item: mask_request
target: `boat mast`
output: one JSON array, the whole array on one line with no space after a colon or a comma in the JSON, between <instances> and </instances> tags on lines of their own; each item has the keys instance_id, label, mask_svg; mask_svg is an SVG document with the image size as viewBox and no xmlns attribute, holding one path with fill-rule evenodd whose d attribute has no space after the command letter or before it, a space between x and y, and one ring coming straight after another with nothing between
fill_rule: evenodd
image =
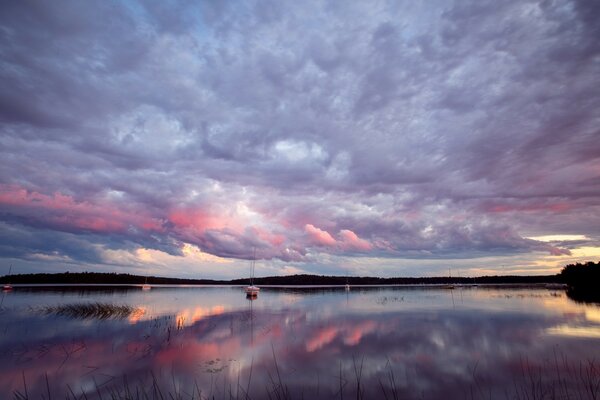
<instances>
[{"instance_id":1,"label":"boat mast","mask_svg":"<svg viewBox=\"0 0 600 400\"><path fill-rule=\"evenodd\" d=\"M254 247L253 250L253 256L251 266L251 273L250 282L250 286L253 286L253 282L255 266L256 254L256 247Z\"/></svg>"}]
</instances>

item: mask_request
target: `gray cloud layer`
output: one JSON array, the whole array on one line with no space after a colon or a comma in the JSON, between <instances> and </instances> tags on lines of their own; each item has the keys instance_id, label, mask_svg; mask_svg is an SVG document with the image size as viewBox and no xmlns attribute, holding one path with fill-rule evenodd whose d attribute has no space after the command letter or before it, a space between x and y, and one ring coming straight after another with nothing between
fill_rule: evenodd
<instances>
[{"instance_id":1,"label":"gray cloud layer","mask_svg":"<svg viewBox=\"0 0 600 400\"><path fill-rule=\"evenodd\" d=\"M3 255L24 258L33 253L63 254L83 262L98 261L98 249L149 247L180 255L182 242L192 243L215 255L244 258L257 246L261 257L300 261L318 252L417 258L464 257L534 251L569 252L524 236L557 233L585 234L595 244L600 238L600 5L591 1L353 2L206 1L202 2L3 2L0 6L0 148L3 237ZM57 237L51 246L44 238Z\"/></svg>"}]
</instances>

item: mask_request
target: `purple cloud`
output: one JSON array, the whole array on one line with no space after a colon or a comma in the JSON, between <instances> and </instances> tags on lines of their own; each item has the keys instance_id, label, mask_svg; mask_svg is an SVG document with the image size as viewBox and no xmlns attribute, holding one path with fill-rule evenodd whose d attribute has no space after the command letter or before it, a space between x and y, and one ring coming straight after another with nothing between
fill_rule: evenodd
<instances>
[{"instance_id":1,"label":"purple cloud","mask_svg":"<svg viewBox=\"0 0 600 400\"><path fill-rule=\"evenodd\" d=\"M314 264L316 254L421 259L454 259L542 252L555 255L568 254L573 243L547 243L526 238L548 234L584 234L594 246L600 239L600 119L598 22L600 9L593 1L564 1L553 3L529 1L489 2L339 4L245 1L235 6L221 2L134 2L126 4L10 3L0 5L0 157L0 222L7 228L1 249L3 257L26 258L30 254L61 254L85 265L103 249L155 248L179 256L185 242L217 256L248 259L254 247L261 259ZM53 246L38 245L50 231L62 238Z\"/></svg>"}]
</instances>

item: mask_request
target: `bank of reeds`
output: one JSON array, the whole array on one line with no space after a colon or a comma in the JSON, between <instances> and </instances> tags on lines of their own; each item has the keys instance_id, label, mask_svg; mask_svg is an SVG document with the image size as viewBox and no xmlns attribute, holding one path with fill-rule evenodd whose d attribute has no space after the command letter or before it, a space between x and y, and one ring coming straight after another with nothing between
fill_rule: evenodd
<instances>
[{"instance_id":1,"label":"bank of reeds","mask_svg":"<svg viewBox=\"0 0 600 400\"><path fill-rule=\"evenodd\" d=\"M127 305L120 305L96 302L97 303L80 303L57 305L43 307L40 311L44 314L50 314L80 319L119 319L126 318L142 311L138 308Z\"/></svg>"}]
</instances>

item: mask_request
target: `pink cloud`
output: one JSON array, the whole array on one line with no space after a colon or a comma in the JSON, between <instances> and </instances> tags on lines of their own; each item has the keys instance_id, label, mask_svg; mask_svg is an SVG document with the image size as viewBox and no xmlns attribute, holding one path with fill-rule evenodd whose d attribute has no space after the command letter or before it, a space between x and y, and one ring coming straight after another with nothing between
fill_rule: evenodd
<instances>
[{"instance_id":1,"label":"pink cloud","mask_svg":"<svg viewBox=\"0 0 600 400\"><path fill-rule=\"evenodd\" d=\"M320 246L335 246L337 243L335 239L326 231L320 229L311 224L305 224L305 231L309 236L313 244Z\"/></svg>"},{"instance_id":2,"label":"pink cloud","mask_svg":"<svg viewBox=\"0 0 600 400\"><path fill-rule=\"evenodd\" d=\"M311 224L306 224L304 228L309 237L310 244L326 247L334 248L338 250L355 250L364 251L371 250L374 246L366 240L360 238L357 234L350 230L346 229L341 230L337 236L337 241L330 233Z\"/></svg>"},{"instance_id":3,"label":"pink cloud","mask_svg":"<svg viewBox=\"0 0 600 400\"><path fill-rule=\"evenodd\" d=\"M367 241L358 237L354 232L350 230L345 229L340 231L340 236L342 240L342 247L346 249L359 250L364 250L362 251L370 250L374 247Z\"/></svg>"},{"instance_id":4,"label":"pink cloud","mask_svg":"<svg viewBox=\"0 0 600 400\"><path fill-rule=\"evenodd\" d=\"M148 231L163 231L162 219L152 217L137 209L127 208L104 201L102 206L88 201L76 201L73 197L59 193L48 195L27 190L16 185L0 185L0 205L10 209L12 214L22 217L28 217L35 216L37 220L60 229L69 230L79 230L108 233L115 232L123 232L132 227Z\"/></svg>"},{"instance_id":5,"label":"pink cloud","mask_svg":"<svg viewBox=\"0 0 600 400\"><path fill-rule=\"evenodd\" d=\"M286 237L284 235L273 233L265 229L258 227L251 227L249 230L253 235L257 237L261 240L268 243L274 247L278 247L282 245L286 241Z\"/></svg>"},{"instance_id":6,"label":"pink cloud","mask_svg":"<svg viewBox=\"0 0 600 400\"><path fill-rule=\"evenodd\" d=\"M195 209L189 208L187 209L176 209L170 212L168 219L171 222L178 228L192 228L201 231L208 229L217 229L224 228L229 223L223 218L219 218L212 215L202 209Z\"/></svg>"},{"instance_id":7,"label":"pink cloud","mask_svg":"<svg viewBox=\"0 0 600 400\"><path fill-rule=\"evenodd\" d=\"M564 248L560 248L552 246L548 246L546 250L552 255L554 256L571 255L571 251L568 249Z\"/></svg>"}]
</instances>

